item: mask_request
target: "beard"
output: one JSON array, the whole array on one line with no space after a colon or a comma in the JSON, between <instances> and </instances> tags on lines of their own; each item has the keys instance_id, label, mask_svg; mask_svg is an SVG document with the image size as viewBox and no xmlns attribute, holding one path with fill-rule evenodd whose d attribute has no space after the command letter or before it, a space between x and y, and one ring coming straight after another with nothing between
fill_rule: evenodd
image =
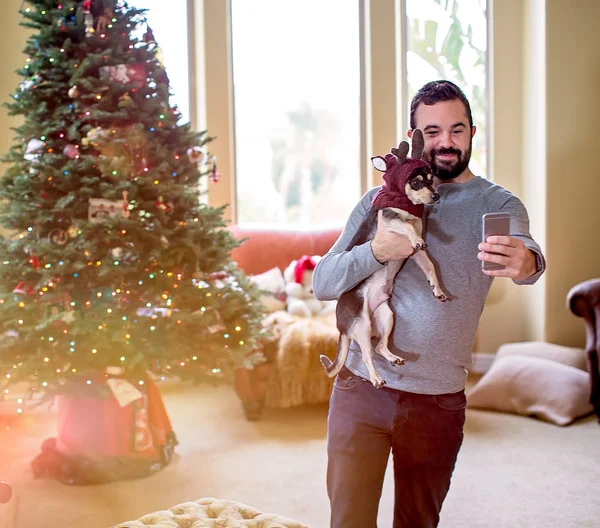
<instances>
[{"instance_id":1,"label":"beard","mask_svg":"<svg viewBox=\"0 0 600 528\"><path fill-rule=\"evenodd\" d=\"M472 150L472 140L467 151L462 151L455 148L439 148L432 151L423 153L423 160L429 163L432 169L433 175L442 181L448 181L457 177L467 169L470 161ZM452 154L456 155L456 159L450 160L440 160L435 157L441 154Z\"/></svg>"}]
</instances>

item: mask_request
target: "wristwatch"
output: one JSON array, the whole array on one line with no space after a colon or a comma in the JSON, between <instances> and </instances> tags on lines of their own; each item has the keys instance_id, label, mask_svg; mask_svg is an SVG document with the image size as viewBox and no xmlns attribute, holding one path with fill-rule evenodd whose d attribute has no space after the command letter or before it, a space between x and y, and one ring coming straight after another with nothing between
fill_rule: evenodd
<instances>
[{"instance_id":1,"label":"wristwatch","mask_svg":"<svg viewBox=\"0 0 600 528\"><path fill-rule=\"evenodd\" d=\"M543 260L541 256L541 255L536 252L533 252L535 257L536 269L536 274L543 270Z\"/></svg>"}]
</instances>

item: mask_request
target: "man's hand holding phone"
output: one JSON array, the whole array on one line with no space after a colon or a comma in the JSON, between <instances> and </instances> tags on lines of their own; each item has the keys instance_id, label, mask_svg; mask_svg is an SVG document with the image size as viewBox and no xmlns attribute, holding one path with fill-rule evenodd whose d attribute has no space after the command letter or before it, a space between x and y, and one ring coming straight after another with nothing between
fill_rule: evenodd
<instances>
[{"instance_id":1,"label":"man's hand holding phone","mask_svg":"<svg viewBox=\"0 0 600 528\"><path fill-rule=\"evenodd\" d=\"M479 252L478 257L482 262L482 272L489 276L508 277L516 281L523 280L533 275L537 271L535 254L527 248L522 240L510 236L510 216L505 213L490 213L483 216L483 241L478 245Z\"/></svg>"}]
</instances>

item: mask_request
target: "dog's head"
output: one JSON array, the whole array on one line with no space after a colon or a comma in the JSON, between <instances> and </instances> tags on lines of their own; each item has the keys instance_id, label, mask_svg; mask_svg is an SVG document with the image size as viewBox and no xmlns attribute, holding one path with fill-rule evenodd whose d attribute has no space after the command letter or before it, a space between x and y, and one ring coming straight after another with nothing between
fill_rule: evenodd
<instances>
[{"instance_id":1,"label":"dog's head","mask_svg":"<svg viewBox=\"0 0 600 528\"><path fill-rule=\"evenodd\" d=\"M412 144L412 156L408 157L409 146L406 141L402 141L397 148L392 148L390 153L383 156L376 156L371 158L374 167L384 173L383 178L385 182L372 204L377 208L390 207L402 208L403 197L407 197L414 205L431 204L439 201L439 195L433 187L433 177L430 165L421 159L424 146L424 139L421 130L415 129L413 133Z\"/></svg>"}]
</instances>

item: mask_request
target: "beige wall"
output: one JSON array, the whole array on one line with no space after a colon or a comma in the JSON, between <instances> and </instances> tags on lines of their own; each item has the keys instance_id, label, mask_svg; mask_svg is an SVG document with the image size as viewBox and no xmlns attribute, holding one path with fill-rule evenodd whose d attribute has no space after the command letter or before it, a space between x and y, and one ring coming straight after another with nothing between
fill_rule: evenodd
<instances>
[{"instance_id":1,"label":"beige wall","mask_svg":"<svg viewBox=\"0 0 600 528\"><path fill-rule=\"evenodd\" d=\"M18 10L22 0L4 0L0 22L0 48L2 52L2 58L0 62L0 104L11 101L11 95L22 79L14 73L16 69L23 67L25 63L25 56L22 52L28 35L28 30L18 25L22 18ZM14 132L9 128L18 124L20 120L7 116L6 110L3 106L0 110L0 155L4 155L13 143Z\"/></svg>"},{"instance_id":2,"label":"beige wall","mask_svg":"<svg viewBox=\"0 0 600 528\"><path fill-rule=\"evenodd\" d=\"M530 213L533 233L546 252L549 264L545 279L532 287L517 287L509 281L496 281L481 321L477 350L493 353L502 342L530 339L542 339L558 343L583 345L583 322L569 313L565 306L565 297L570 287L582 280L600 276L600 220L598 200L600 196L600 169L594 154L598 149L596 127L600 117L600 33L596 27L600 14L600 1L580 0L568 4L562 0L497 0L494 4L494 29L493 102L495 125L491 144L494 151L493 178L522 198ZM211 135L220 137L211 149L217 154L223 177L219 185L211 187L211 204L232 203L234 187L229 175L233 172L232 148L224 142L233 121L226 97L220 97L224 104L201 106L207 93L200 94L196 117L198 125L206 121ZM0 99L5 102L21 80L12 72L22 65L26 30L18 26L20 0L5 0L0 26L0 48L3 52L0 80ZM225 69L230 56L223 45L219 54L212 53L207 44L206 60L199 54L194 58L197 69L204 67L208 78ZM6 152L12 143L14 121L0 109L0 153ZM206 28L209 44L228 37L214 25L205 23L197 10L196 24ZM222 0L195 0L196 9L204 10L204 4L220 5ZM223 85L209 88L227 93L228 79ZM203 70L196 79L197 85L202 86ZM372 108L374 116L386 114ZM395 130L390 123L386 129Z\"/></svg>"},{"instance_id":3,"label":"beige wall","mask_svg":"<svg viewBox=\"0 0 600 528\"><path fill-rule=\"evenodd\" d=\"M597 27L600 16L600 3L596 0L579 0L567 3L562 0L546 0L546 34L547 64L546 84L547 110L547 255L550 262L546 279L547 311L545 333L549 341L582 344L582 324L579 319L575 322L565 306L565 297L570 288L579 281L600 277L600 164L598 160L599 144L598 124L600 120L600 32Z\"/></svg>"}]
</instances>

